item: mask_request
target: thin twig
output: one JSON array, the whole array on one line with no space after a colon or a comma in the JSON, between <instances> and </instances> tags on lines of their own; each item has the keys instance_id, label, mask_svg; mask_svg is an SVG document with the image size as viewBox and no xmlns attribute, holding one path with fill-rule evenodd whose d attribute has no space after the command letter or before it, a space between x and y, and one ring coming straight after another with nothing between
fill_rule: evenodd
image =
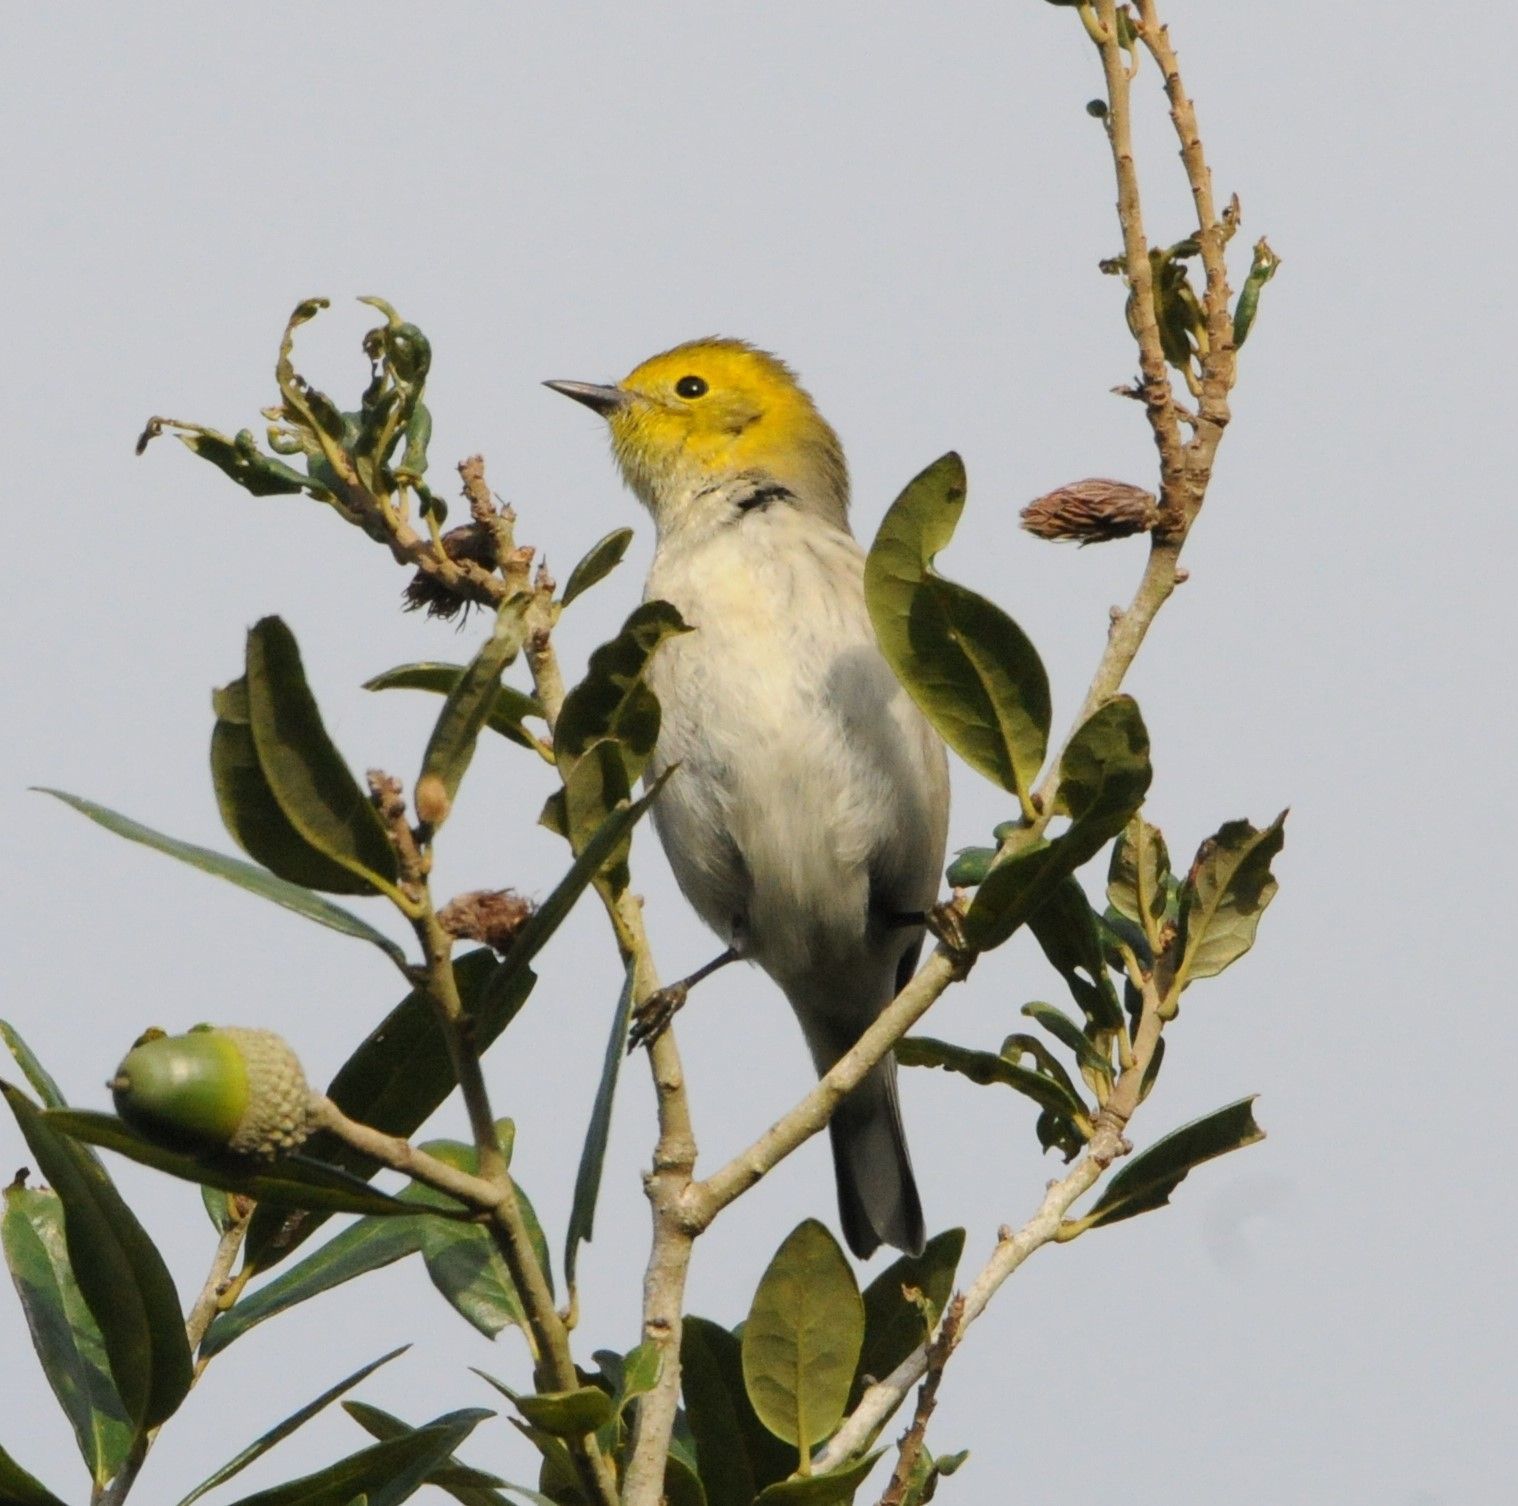
<instances>
[{"instance_id":1,"label":"thin twig","mask_svg":"<svg viewBox=\"0 0 1518 1506\"><path fill-rule=\"evenodd\" d=\"M685 1212L686 1195L693 1177L697 1150L681 1058L673 1029L667 1029L652 1043L648 1055L656 1096L658 1130L651 1169L644 1177L652 1214L653 1235L644 1277L642 1328L644 1340L657 1346L662 1362L657 1383L636 1404L621 1497L626 1506L656 1506L662 1497L666 1462L680 1398L680 1348L685 1287L695 1233ZM649 998L661 986L643 923L641 900L628 890L617 893L602 882L594 887L608 913L623 963L633 969L634 998ZM538 699L552 733L564 700L563 679L551 638L551 623L528 637L527 656Z\"/></svg>"},{"instance_id":2,"label":"thin twig","mask_svg":"<svg viewBox=\"0 0 1518 1506\"><path fill-rule=\"evenodd\" d=\"M451 963L452 938L439 923L429 896L425 896L423 913L412 922L425 956L423 983L447 1043L451 1066L465 1103L478 1158L479 1177L495 1191L490 1224L493 1240L505 1263L523 1307L534 1346L538 1387L559 1392L577 1389L580 1383L570 1347L567 1327L556 1306L498 1140L488 1092ZM618 1500L614 1473L593 1434L565 1440L586 1488L596 1501L612 1506Z\"/></svg>"},{"instance_id":3,"label":"thin twig","mask_svg":"<svg viewBox=\"0 0 1518 1506\"><path fill-rule=\"evenodd\" d=\"M704 1230L727 1206L827 1124L840 1101L859 1084L953 982L965 976L966 958L940 943L924 965L854 1044L805 1096L752 1143L707 1178L691 1185L683 1198L685 1216L694 1232Z\"/></svg>"},{"instance_id":4,"label":"thin twig","mask_svg":"<svg viewBox=\"0 0 1518 1506\"><path fill-rule=\"evenodd\" d=\"M1151 273L1132 149L1129 76L1117 41L1116 0L1095 0L1099 26L1092 34L1100 49L1109 102L1108 129L1116 177L1133 332L1139 348L1145 406L1161 461L1161 503L1169 522L1154 534L1144 574L1127 610L1114 615L1108 642L1073 726L1077 727L1119 689L1156 615L1179 581L1178 556L1205 497L1217 448L1229 416L1227 396L1236 375L1224 249L1236 217L1219 220L1194 114L1167 31L1157 17L1156 0L1138 0L1140 37L1160 67L1198 219L1197 235L1207 278L1205 300L1209 340L1202 357L1201 402L1191 440L1182 445L1175 404L1155 322ZM1113 1091L1097 1116L1096 1131L1081 1158L1064 1177L1050 1183L1036 1213L1018 1230L1004 1229L989 1259L966 1293L959 1317L960 1333L978 1318L1001 1285L1036 1249L1081 1233L1081 1223L1066 1224L1066 1214L1128 1147L1122 1135L1139 1099L1165 1023L1153 979L1147 979L1138 1024ZM834 1468L866 1447L929 1368L930 1345L923 1345L865 1393L852 1414L812 1462L818 1473ZM1048 821L1059 779L1059 759L1053 760L1037 791L1040 819L1004 843L1003 855L1037 836Z\"/></svg>"},{"instance_id":5,"label":"thin twig","mask_svg":"<svg viewBox=\"0 0 1518 1506\"><path fill-rule=\"evenodd\" d=\"M1138 345L1144 403L1160 457L1159 506L1171 524L1179 523L1184 514L1178 500L1183 469L1183 443L1158 326L1148 243L1145 231L1131 135L1131 83L1122 49L1117 39L1116 0L1095 0L1103 34L1098 40L1109 103L1106 122L1118 191L1117 212L1123 238L1125 275L1130 288L1129 321Z\"/></svg>"},{"instance_id":6,"label":"thin twig","mask_svg":"<svg viewBox=\"0 0 1518 1506\"><path fill-rule=\"evenodd\" d=\"M186 1334L189 1350L194 1354L216 1314L244 1239L253 1209L252 1203L239 1198L239 1208L221 1234L207 1275L186 1319ZM90 1497L95 1506L118 1506L126 1500L161 1429L161 1425L137 1436L121 1467L103 1490L97 1487ZM198 1379L208 1361L200 1360L195 1365L191 1385Z\"/></svg>"},{"instance_id":7,"label":"thin twig","mask_svg":"<svg viewBox=\"0 0 1518 1506\"><path fill-rule=\"evenodd\" d=\"M947 1361L957 1345L962 1328L964 1296L956 1294L945 1311L937 1332L926 1351L925 1360L926 1369L911 1423L898 1444L898 1459L890 1480L880 1498L878 1506L903 1506L913 1473L923 1453L927 1426L936 1407L937 1393Z\"/></svg>"},{"instance_id":8,"label":"thin twig","mask_svg":"<svg viewBox=\"0 0 1518 1506\"><path fill-rule=\"evenodd\" d=\"M491 1214L499 1200L499 1191L494 1183L450 1165L413 1145L406 1139L383 1132L349 1118L327 1097L313 1093L310 1105L310 1122L313 1128L327 1131L352 1148L419 1183L442 1192L483 1213Z\"/></svg>"},{"instance_id":9,"label":"thin twig","mask_svg":"<svg viewBox=\"0 0 1518 1506\"><path fill-rule=\"evenodd\" d=\"M186 1320L186 1334L192 1354L198 1348L219 1308L220 1301L243 1243L253 1210L252 1202L238 1197L239 1210L233 1215L222 1233L207 1276ZM197 1363L197 1377L206 1362Z\"/></svg>"},{"instance_id":10,"label":"thin twig","mask_svg":"<svg viewBox=\"0 0 1518 1506\"><path fill-rule=\"evenodd\" d=\"M1230 419L1227 398L1235 377L1235 356L1230 309L1231 298L1224 249L1237 221L1236 214L1225 222L1217 215L1211 177L1192 103L1181 78L1179 62L1169 38L1168 27L1158 18L1156 0L1138 0L1138 35L1159 66L1198 222L1197 236L1205 277L1204 306L1210 346L1202 362L1200 419L1220 432Z\"/></svg>"}]
</instances>

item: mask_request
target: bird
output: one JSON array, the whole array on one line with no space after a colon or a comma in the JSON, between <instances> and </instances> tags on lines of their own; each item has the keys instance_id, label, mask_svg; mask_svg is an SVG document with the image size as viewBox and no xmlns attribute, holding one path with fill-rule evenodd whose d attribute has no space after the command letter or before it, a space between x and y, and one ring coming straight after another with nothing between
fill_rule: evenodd
<instances>
[{"instance_id":1,"label":"bird","mask_svg":"<svg viewBox=\"0 0 1518 1506\"><path fill-rule=\"evenodd\" d=\"M647 679L661 706L661 725L647 778L674 771L653 808L653 820L681 891L728 950L693 979L734 958L754 962L780 987L798 1020L819 1077L849 1049L914 973L944 863L950 797L943 742L900 685L877 645L864 597L864 551L849 529L849 475L839 439L789 365L746 341L709 336L645 359L617 384L553 381L544 384L603 415L621 477L652 515L656 537L644 598L671 602L694 631L664 641L651 661ZM865 1259L885 1244L916 1255L925 1244L923 1212L900 1116L894 1058L888 1055L837 1107L829 1123L841 1226L853 1254Z\"/></svg>"}]
</instances>

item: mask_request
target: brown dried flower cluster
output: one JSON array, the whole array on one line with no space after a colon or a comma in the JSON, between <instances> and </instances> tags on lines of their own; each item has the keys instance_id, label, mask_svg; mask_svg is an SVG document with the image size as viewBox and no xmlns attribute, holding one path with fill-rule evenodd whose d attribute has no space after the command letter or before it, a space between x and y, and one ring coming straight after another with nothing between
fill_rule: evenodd
<instances>
[{"instance_id":1,"label":"brown dried flower cluster","mask_svg":"<svg viewBox=\"0 0 1518 1506\"><path fill-rule=\"evenodd\" d=\"M450 620L461 612L467 613L473 602L461 596L423 570L417 570L404 592L405 610L423 609L427 616ZM452 529L442 535L443 548L450 560L475 563L488 570L494 570L500 562L496 539L490 529L478 523L470 523Z\"/></svg>"},{"instance_id":2,"label":"brown dried flower cluster","mask_svg":"<svg viewBox=\"0 0 1518 1506\"><path fill-rule=\"evenodd\" d=\"M478 941L498 952L508 951L516 935L534 913L535 907L531 901L509 889L472 891L459 895L438 911L438 921L449 934L459 939Z\"/></svg>"},{"instance_id":3,"label":"brown dried flower cluster","mask_svg":"<svg viewBox=\"0 0 1518 1506\"><path fill-rule=\"evenodd\" d=\"M1075 540L1082 545L1124 537L1154 529L1160 517L1156 496L1136 486L1111 479L1090 478L1058 488L1028 504L1020 514L1024 528L1039 537L1052 540Z\"/></svg>"}]
</instances>

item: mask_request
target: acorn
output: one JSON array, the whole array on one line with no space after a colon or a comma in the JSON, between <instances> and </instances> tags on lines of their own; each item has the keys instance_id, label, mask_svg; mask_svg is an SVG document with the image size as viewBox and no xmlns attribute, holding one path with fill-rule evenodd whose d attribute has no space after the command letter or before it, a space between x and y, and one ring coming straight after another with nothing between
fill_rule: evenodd
<instances>
[{"instance_id":1,"label":"acorn","mask_svg":"<svg viewBox=\"0 0 1518 1506\"><path fill-rule=\"evenodd\" d=\"M296 1054L282 1038L266 1030L201 1026L177 1037L149 1031L127 1054L110 1083L119 1116L147 1138L171 1148L198 1154L224 1152L269 1161L298 1147L310 1133L310 1090Z\"/></svg>"}]
</instances>

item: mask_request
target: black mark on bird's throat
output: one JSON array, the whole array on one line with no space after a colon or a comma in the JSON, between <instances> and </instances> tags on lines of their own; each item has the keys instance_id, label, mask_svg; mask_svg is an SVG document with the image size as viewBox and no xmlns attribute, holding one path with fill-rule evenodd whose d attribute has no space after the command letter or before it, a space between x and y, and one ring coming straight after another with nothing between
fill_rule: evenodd
<instances>
[{"instance_id":1,"label":"black mark on bird's throat","mask_svg":"<svg viewBox=\"0 0 1518 1506\"><path fill-rule=\"evenodd\" d=\"M773 503L782 502L795 502L795 495L788 488L778 483L762 483L746 494L736 499L736 506L741 516L758 511L762 511Z\"/></svg>"}]
</instances>

